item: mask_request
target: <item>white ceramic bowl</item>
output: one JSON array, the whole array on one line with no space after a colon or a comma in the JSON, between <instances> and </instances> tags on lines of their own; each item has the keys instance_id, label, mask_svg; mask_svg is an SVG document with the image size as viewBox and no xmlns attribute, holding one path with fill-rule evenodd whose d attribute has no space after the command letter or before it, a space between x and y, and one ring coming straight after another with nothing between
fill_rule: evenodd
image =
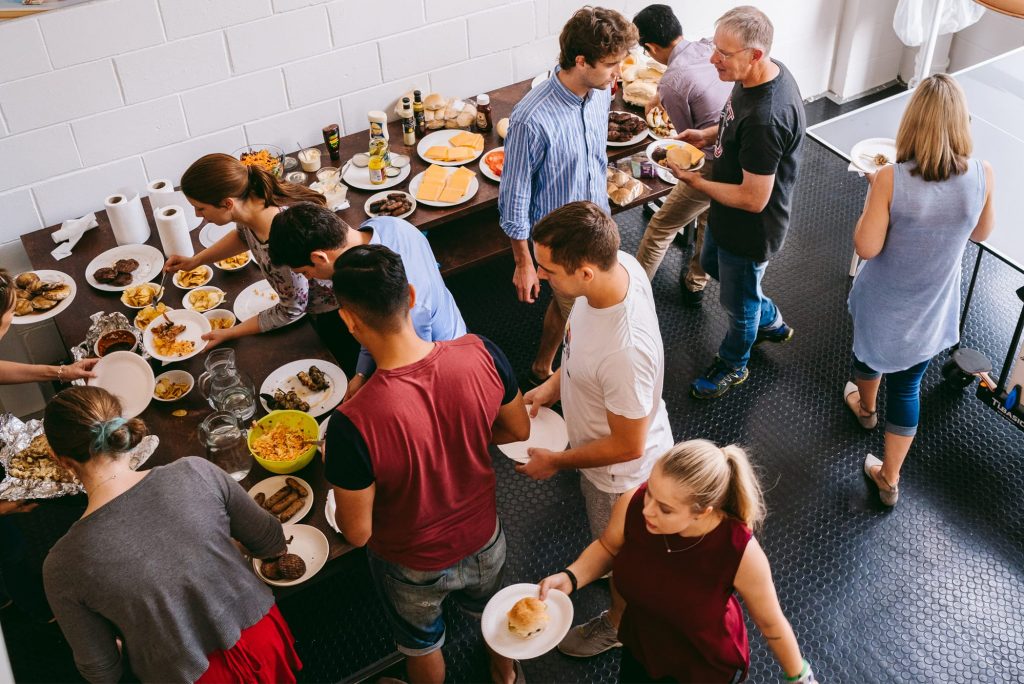
<instances>
[{"instance_id":1,"label":"white ceramic bowl","mask_svg":"<svg viewBox=\"0 0 1024 684\"><path fill-rule=\"evenodd\" d=\"M175 286L181 289L190 290L194 288L203 286L210 282L213 276L213 269L206 264L196 268L201 268L205 269L206 274L202 282L195 286L186 286L180 283L178 278L180 271L175 271L172 277L172 280Z\"/></svg>"},{"instance_id":2,"label":"white ceramic bowl","mask_svg":"<svg viewBox=\"0 0 1024 684\"><path fill-rule=\"evenodd\" d=\"M185 370L171 370L161 374L154 379L158 386L161 380L166 379L170 382L176 384L187 384L188 387L183 395L173 399L165 399L158 396L154 387L153 398L158 401L169 402L180 400L189 394L195 386L195 381L193 376Z\"/></svg>"},{"instance_id":3,"label":"white ceramic bowl","mask_svg":"<svg viewBox=\"0 0 1024 684\"><path fill-rule=\"evenodd\" d=\"M185 294L182 299L183 308L202 313L216 308L223 304L226 299L226 292L215 286L201 286L193 289ZM206 292L219 293L220 297L218 303L209 309L198 309L192 302L192 296L199 292Z\"/></svg>"},{"instance_id":4,"label":"white ceramic bowl","mask_svg":"<svg viewBox=\"0 0 1024 684\"><path fill-rule=\"evenodd\" d=\"M233 327L237 321L236 316L230 310L224 309L212 309L203 313L203 316L209 320L212 328L217 329L217 327L214 323L215 320L227 320L231 323L226 327Z\"/></svg>"}]
</instances>

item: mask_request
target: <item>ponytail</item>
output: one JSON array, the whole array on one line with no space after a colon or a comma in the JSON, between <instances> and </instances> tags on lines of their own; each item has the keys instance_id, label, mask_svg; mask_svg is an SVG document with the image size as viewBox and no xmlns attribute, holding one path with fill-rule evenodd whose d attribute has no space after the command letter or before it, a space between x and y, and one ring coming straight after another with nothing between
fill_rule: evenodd
<instances>
[{"instance_id":1,"label":"ponytail","mask_svg":"<svg viewBox=\"0 0 1024 684\"><path fill-rule=\"evenodd\" d=\"M263 201L265 207L282 206L304 201L326 206L326 200L324 196L304 186L278 180L275 176L261 167L253 165L248 166L228 154L215 153L206 155L192 163L181 177L181 190L189 199L219 207L227 198L246 199L253 198Z\"/></svg>"},{"instance_id":2,"label":"ponytail","mask_svg":"<svg viewBox=\"0 0 1024 684\"><path fill-rule=\"evenodd\" d=\"M670 478L686 491L695 511L702 511L710 507L720 510L741 521L753 530L759 527L765 516L762 491L753 468L744 450L734 444L721 448L706 440L692 440L675 445L659 461L662 473Z\"/></svg>"},{"instance_id":3,"label":"ponytail","mask_svg":"<svg viewBox=\"0 0 1024 684\"><path fill-rule=\"evenodd\" d=\"M104 389L90 386L76 386L59 392L47 405L44 417L44 431L52 449L59 455L83 463L98 455L116 456L136 446L147 433L145 424L137 418L125 419L121 416L121 405L118 399Z\"/></svg>"}]
</instances>

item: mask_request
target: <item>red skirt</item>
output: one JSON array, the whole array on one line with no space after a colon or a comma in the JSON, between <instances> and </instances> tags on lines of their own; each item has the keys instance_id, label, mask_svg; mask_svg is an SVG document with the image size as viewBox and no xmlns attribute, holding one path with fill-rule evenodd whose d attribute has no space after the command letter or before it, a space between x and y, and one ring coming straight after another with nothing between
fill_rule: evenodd
<instances>
[{"instance_id":1,"label":"red skirt","mask_svg":"<svg viewBox=\"0 0 1024 684\"><path fill-rule=\"evenodd\" d=\"M275 604L261 620L241 632L239 639L231 649L216 651L208 655L209 669L197 680L197 684L294 684L296 680L294 672L302 669L301 662L294 648L294 638L285 620Z\"/></svg>"}]
</instances>

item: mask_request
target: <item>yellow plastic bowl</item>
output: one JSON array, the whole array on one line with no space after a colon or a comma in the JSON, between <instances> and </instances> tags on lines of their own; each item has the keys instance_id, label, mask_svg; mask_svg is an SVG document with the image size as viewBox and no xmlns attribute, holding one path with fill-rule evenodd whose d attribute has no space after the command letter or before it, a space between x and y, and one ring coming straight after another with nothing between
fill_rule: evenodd
<instances>
[{"instance_id":1,"label":"yellow plastic bowl","mask_svg":"<svg viewBox=\"0 0 1024 684\"><path fill-rule=\"evenodd\" d=\"M289 428L301 430L307 440L318 440L319 427L315 419L305 412L293 410L274 410L258 421L249 431L247 440L250 451L257 462L268 471L278 474L290 474L302 469L311 462L317 450L317 444L312 444L295 458L287 461L268 460L259 456L253 448L253 442L265 432L277 425L283 425Z\"/></svg>"}]
</instances>

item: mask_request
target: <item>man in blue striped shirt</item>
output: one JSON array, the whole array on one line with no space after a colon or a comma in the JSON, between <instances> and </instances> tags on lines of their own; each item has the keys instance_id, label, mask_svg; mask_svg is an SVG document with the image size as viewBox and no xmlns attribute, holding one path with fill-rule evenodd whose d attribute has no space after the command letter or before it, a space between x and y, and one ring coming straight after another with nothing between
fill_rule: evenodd
<instances>
[{"instance_id":1,"label":"man in blue striped shirt","mask_svg":"<svg viewBox=\"0 0 1024 684\"><path fill-rule=\"evenodd\" d=\"M505 160L499 194L499 209L502 230L510 237L516 266L513 281L520 301L534 303L541 287L529 246L532 226L552 211L570 202L589 200L608 212L606 173L607 118L611 100L610 87L619 74L619 64L637 40L637 30L630 21L614 10L587 7L577 11L561 31L559 63L550 78L529 92L512 111L505 149ZM552 374L552 366L573 300L555 293L546 311L540 345L530 371L530 380L538 384Z\"/></svg>"}]
</instances>

